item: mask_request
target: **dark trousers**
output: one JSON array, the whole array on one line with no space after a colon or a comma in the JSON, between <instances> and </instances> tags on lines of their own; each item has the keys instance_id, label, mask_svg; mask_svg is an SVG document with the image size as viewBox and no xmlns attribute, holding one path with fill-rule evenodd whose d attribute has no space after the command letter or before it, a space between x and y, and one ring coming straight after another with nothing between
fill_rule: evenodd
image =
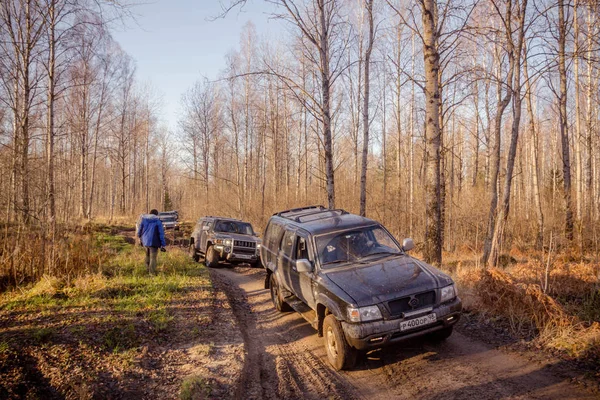
<instances>
[{"instance_id":1,"label":"dark trousers","mask_svg":"<svg viewBox=\"0 0 600 400\"><path fill-rule=\"evenodd\" d=\"M146 253L145 264L147 268L149 273L154 274L156 273L157 259L158 252L159 248L157 247L146 247Z\"/></svg>"}]
</instances>

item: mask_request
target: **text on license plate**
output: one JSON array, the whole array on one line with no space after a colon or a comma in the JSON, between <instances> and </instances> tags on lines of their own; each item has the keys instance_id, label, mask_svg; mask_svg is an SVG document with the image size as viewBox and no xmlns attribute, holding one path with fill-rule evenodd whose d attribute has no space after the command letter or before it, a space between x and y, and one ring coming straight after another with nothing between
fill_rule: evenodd
<instances>
[{"instance_id":1,"label":"text on license plate","mask_svg":"<svg viewBox=\"0 0 600 400\"><path fill-rule=\"evenodd\" d=\"M403 331L417 328L423 326L431 324L436 322L436 314L432 313L427 315L409 320L403 321L400 324L400 330Z\"/></svg>"}]
</instances>

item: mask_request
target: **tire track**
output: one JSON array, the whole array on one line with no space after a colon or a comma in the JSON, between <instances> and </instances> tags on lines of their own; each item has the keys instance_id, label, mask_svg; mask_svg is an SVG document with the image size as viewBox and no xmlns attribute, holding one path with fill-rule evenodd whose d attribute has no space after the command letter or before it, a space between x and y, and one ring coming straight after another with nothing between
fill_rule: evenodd
<instances>
[{"instance_id":1,"label":"tire track","mask_svg":"<svg viewBox=\"0 0 600 400\"><path fill-rule=\"evenodd\" d=\"M215 269L210 271L215 285L225 292L233 310L243 337L246 356L242 373L238 381L235 399L369 399L375 400L404 399L536 399L594 399L598 397L552 374L546 366L532 363L517 355L501 352L481 342L456 333L443 344L434 344L416 340L378 350L360 358L356 368L351 371L335 371L328 364L322 338L318 338L313 328L296 313L279 313L274 311L268 291L264 289L264 274L262 270L238 267L234 269Z\"/></svg>"}]
</instances>

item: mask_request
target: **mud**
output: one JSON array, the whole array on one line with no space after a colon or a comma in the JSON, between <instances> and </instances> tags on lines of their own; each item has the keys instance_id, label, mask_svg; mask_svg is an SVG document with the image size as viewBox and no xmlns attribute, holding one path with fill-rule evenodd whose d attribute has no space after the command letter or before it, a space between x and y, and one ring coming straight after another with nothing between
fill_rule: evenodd
<instances>
[{"instance_id":1,"label":"mud","mask_svg":"<svg viewBox=\"0 0 600 400\"><path fill-rule=\"evenodd\" d=\"M243 369L235 390L235 398L246 399L443 399L592 399L598 396L572 383L568 376L556 374L561 368L560 362L546 363L531 361L518 354L501 350L473 336L456 331L445 343L437 344L417 340L362 354L354 370L337 372L328 363L322 341L311 326L298 313L279 313L273 308L268 291L264 289L264 270L237 267L233 269L222 268L210 270L213 281L228 297L244 341L245 356Z\"/></svg>"}]
</instances>

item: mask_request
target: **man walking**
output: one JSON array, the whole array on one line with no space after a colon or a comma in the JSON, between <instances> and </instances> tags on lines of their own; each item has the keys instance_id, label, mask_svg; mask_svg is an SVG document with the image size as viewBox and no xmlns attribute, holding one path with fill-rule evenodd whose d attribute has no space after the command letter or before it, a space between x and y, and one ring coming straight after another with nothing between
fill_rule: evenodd
<instances>
[{"instance_id":1,"label":"man walking","mask_svg":"<svg viewBox=\"0 0 600 400\"><path fill-rule=\"evenodd\" d=\"M140 239L141 243L146 249L146 254L145 263L150 274L155 274L156 272L157 258L158 250L165 251L166 242L162 223L158 217L158 211L154 209L148 214L143 215L139 225L137 235Z\"/></svg>"}]
</instances>

